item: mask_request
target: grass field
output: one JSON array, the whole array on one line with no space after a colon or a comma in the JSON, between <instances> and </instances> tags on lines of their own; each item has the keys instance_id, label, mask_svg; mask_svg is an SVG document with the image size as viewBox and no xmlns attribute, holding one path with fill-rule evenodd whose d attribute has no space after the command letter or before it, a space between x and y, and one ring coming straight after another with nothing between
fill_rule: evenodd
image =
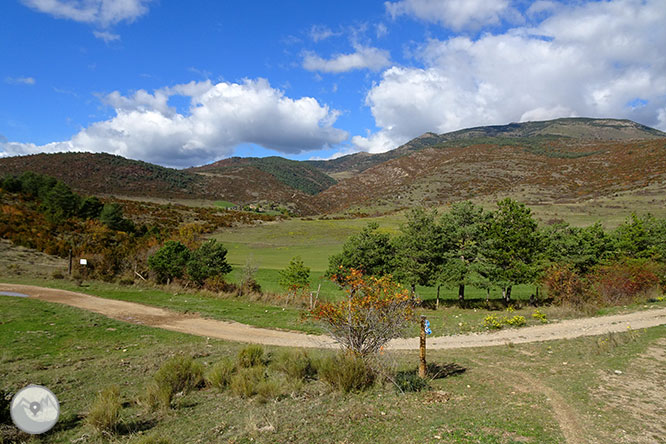
<instances>
[{"instance_id":1,"label":"grass field","mask_svg":"<svg viewBox=\"0 0 666 444\"><path fill-rule=\"evenodd\" d=\"M484 444L561 443L575 435L579 442L659 442L664 425L663 408L665 365L663 351L666 341L666 327L583 339L479 349L428 353L429 362L453 363L466 369L462 374L432 381L433 392L398 394L390 384L379 385L367 392L342 394L317 381L306 384L298 393L276 401L261 402L206 388L178 398L177 408L164 413L149 413L135 403L158 366L170 356L182 354L193 357L207 368L223 357L237 355L241 345L127 324L76 309L34 300L0 296L0 388L12 393L30 383L46 385L60 398L61 417L53 432L28 442L61 443L135 443L148 436L164 436L174 443L341 443L479 443ZM124 407L121 413L123 424L118 434L102 436L85 423L85 417L98 390L113 384L119 385ZM384 354L383 362L401 369L415 369L417 353ZM7 425L0 428L5 439L16 435ZM311 352L317 357L325 352Z\"/></svg>"}]
</instances>

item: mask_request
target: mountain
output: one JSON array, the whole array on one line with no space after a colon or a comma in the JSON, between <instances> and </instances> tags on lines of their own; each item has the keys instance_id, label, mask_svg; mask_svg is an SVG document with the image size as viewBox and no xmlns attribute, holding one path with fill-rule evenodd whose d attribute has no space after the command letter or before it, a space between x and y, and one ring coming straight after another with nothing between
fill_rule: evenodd
<instances>
[{"instance_id":1,"label":"mountain","mask_svg":"<svg viewBox=\"0 0 666 444\"><path fill-rule=\"evenodd\" d=\"M440 205L461 199L510 195L531 203L578 200L656 185L666 190L666 133L627 120L569 118L540 122L530 122L471 128L444 134L426 133L391 151L379 154L358 153L332 160L299 162L278 157L224 159L208 165L184 170L176 170L107 154L75 153L41 154L0 159L0 173L17 174L29 170L57 177L83 194L101 194L123 196L225 200L237 204L276 203L302 215L349 211L388 211L418 205Z\"/></svg>"},{"instance_id":2,"label":"mountain","mask_svg":"<svg viewBox=\"0 0 666 444\"><path fill-rule=\"evenodd\" d=\"M574 141L590 140L642 140L666 137L665 133L629 120L580 118L561 118L561 119L469 128L444 134L426 133L393 150L379 154L357 153L326 161L305 161L333 177L342 177L347 178L381 163L416 152L422 149L452 143L458 146L475 142L491 142L485 139L505 138L516 143L527 143L531 145L545 140L562 139Z\"/></svg>"},{"instance_id":3,"label":"mountain","mask_svg":"<svg viewBox=\"0 0 666 444\"><path fill-rule=\"evenodd\" d=\"M275 156L261 158L246 158L234 157L221 160L211 164L199 167L191 168L188 170L197 173L202 172L223 175L231 170L243 167L253 167L263 172L271 175L280 182L287 186L305 193L312 195L316 194L338 182L323 172L311 165L307 163L291 160Z\"/></svg>"},{"instance_id":4,"label":"mountain","mask_svg":"<svg viewBox=\"0 0 666 444\"><path fill-rule=\"evenodd\" d=\"M142 197L223 200L242 205L263 202L277 203L301 214L314 214L320 211L308 201L309 195L285 184L272 175L251 166L229 166L220 171L211 172L173 169L104 153L54 153L0 158L0 174L20 174L26 171L31 171L52 176L62 181L83 194ZM324 174L315 170L314 175L317 178Z\"/></svg>"}]
</instances>

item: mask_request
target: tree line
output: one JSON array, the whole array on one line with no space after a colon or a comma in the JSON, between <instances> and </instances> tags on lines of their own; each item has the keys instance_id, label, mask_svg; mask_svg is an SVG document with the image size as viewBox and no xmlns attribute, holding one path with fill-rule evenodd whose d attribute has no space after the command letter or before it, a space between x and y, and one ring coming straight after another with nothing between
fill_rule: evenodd
<instances>
[{"instance_id":1,"label":"tree line","mask_svg":"<svg viewBox=\"0 0 666 444\"><path fill-rule=\"evenodd\" d=\"M540 228L530 208L519 202L507 198L497 203L497 210L488 211L469 201L452 204L450 212L440 215L436 210L414 209L407 214L407 221L396 236L381 232L377 223L370 223L359 233L348 238L341 253L331 256L327 273L328 277L345 276L352 269L360 269L367 275L382 276L389 274L415 291L416 286L437 287L438 301L440 287L457 288L459 301L464 301L466 287L471 286L486 290L488 296L493 288L501 289L503 298L508 303L511 299L512 287L521 284L535 284L536 290L553 269L566 269L578 275L583 276L600 266L619 261L649 261L663 264L666 260L666 219L659 219L650 215L640 216L634 214L615 230L605 231L599 222L581 229L562 222Z\"/></svg>"}]
</instances>

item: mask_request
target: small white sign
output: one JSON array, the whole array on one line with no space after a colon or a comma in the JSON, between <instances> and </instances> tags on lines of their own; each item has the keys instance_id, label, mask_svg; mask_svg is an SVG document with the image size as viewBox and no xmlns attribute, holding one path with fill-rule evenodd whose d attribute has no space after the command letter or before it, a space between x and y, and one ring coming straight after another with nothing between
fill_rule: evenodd
<instances>
[{"instance_id":1,"label":"small white sign","mask_svg":"<svg viewBox=\"0 0 666 444\"><path fill-rule=\"evenodd\" d=\"M87 265L87 259L80 259L80 265Z\"/></svg>"}]
</instances>

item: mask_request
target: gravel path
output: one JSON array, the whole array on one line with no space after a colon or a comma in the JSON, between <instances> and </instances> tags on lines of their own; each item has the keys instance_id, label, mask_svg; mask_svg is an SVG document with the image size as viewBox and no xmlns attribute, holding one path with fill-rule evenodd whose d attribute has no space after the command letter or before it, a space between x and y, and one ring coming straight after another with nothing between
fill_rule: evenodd
<instances>
[{"instance_id":1,"label":"gravel path","mask_svg":"<svg viewBox=\"0 0 666 444\"><path fill-rule=\"evenodd\" d=\"M0 283L0 292L17 293L48 302L60 303L94 312L118 320L201 336L227 340L268 345L315 348L331 348L337 346L334 340L326 336L311 335L295 332L259 328L235 322L222 321L203 318L195 315L183 314L152 306L98 297L76 292L32 286ZM646 328L666 324L666 308L639 311L627 314L568 320L555 323L517 329L509 329L496 332L436 337L428 339L428 349L449 349L479 347L565 339ZM418 338L392 340L387 348L397 350L416 350L419 346Z\"/></svg>"}]
</instances>

